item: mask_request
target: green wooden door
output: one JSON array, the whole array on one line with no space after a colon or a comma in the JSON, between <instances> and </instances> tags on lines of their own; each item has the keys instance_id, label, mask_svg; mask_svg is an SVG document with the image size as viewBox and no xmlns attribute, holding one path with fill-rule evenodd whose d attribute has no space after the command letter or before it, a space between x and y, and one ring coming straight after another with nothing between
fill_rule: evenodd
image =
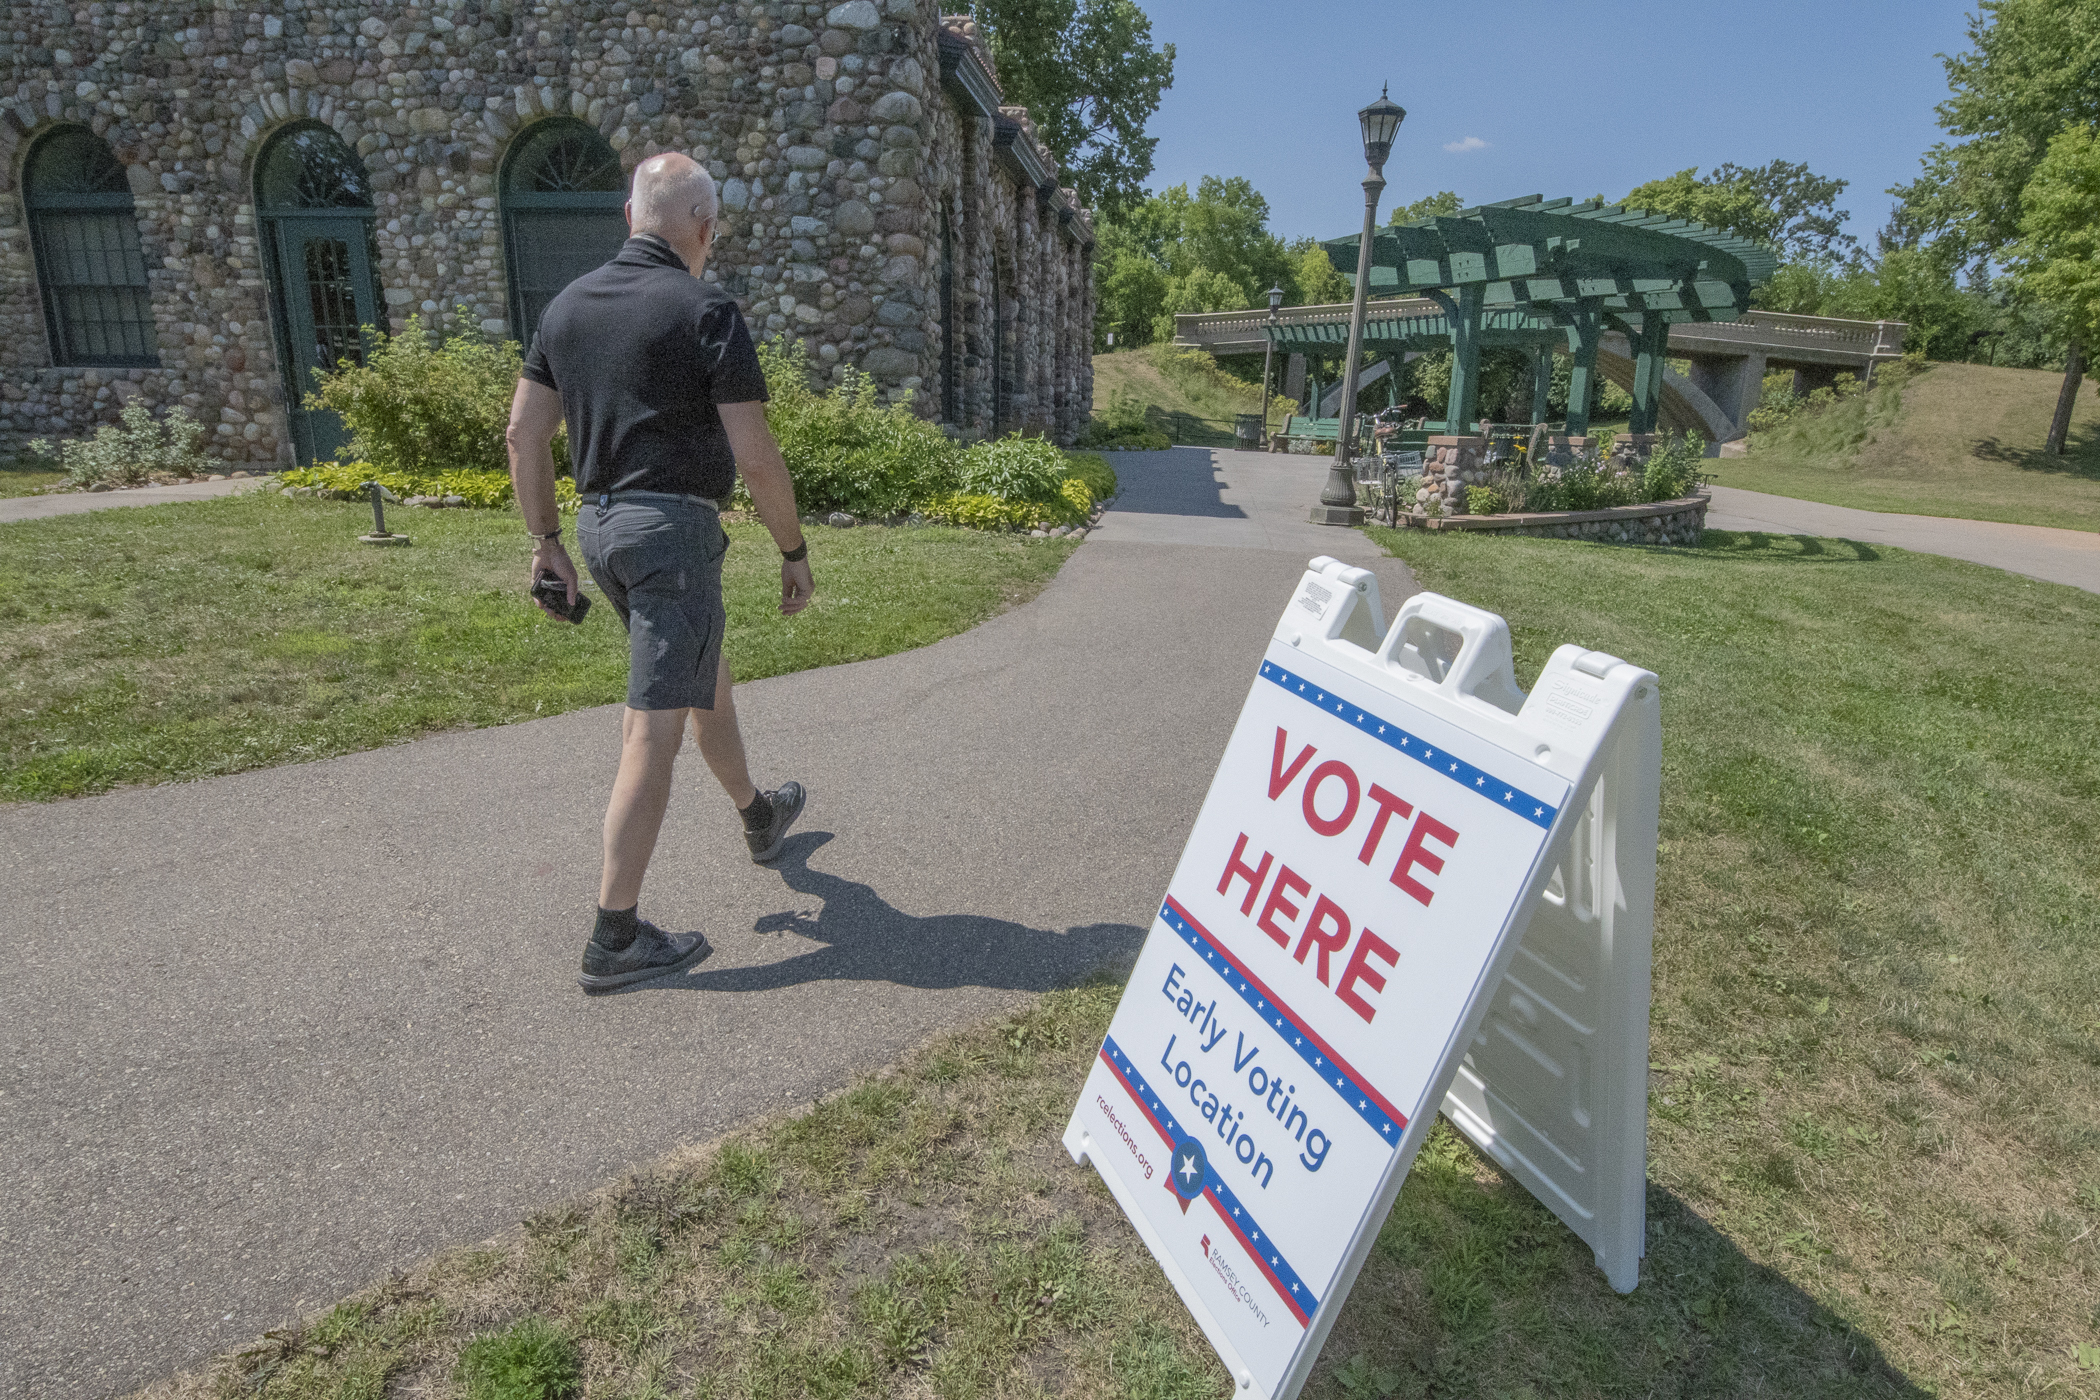
<instances>
[{"instance_id":1,"label":"green wooden door","mask_svg":"<svg viewBox=\"0 0 2100 1400\"><path fill-rule=\"evenodd\" d=\"M306 408L303 401L315 386L315 370L332 370L340 361L363 364L365 347L360 327L379 325L378 295L370 261L368 225L364 218L332 216L290 216L274 220L278 289L285 314L293 398L289 414L299 461L331 458L347 441L347 432L338 416L330 410Z\"/></svg>"}]
</instances>

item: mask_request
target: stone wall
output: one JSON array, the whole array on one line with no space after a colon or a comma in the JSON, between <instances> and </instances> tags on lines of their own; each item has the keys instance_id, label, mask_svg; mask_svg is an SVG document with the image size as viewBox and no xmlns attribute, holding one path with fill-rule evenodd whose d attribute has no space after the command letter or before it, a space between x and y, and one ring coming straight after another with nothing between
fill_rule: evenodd
<instances>
[{"instance_id":1,"label":"stone wall","mask_svg":"<svg viewBox=\"0 0 2100 1400\"><path fill-rule=\"evenodd\" d=\"M392 330L413 311L434 328L511 332L497 174L510 144L539 119L563 113L596 125L627 168L659 150L684 150L707 164L722 188L724 221L707 274L738 296L757 333L799 336L827 375L854 364L940 417L942 352L950 324L957 341L957 430L970 434L1018 426L1070 440L1091 412L1091 225L1068 191L1027 185L991 154L994 118L942 82L941 34L996 81L967 21L940 18L925 0L610 4L440 0L427 4L281 3L267 12L178 0L26 0L10 8L0 59L0 452L32 436L82 436L136 395L156 409L179 402L212 427L214 454L233 462L289 462L286 380L255 217L254 163L274 136L304 122L332 126L363 158L376 193L379 284ZM84 370L53 365L20 191L23 162L38 137L65 125L87 126L109 142L127 172L147 262L161 364L157 368ZM1008 393L991 385L994 300L1009 321ZM956 246L953 310L940 305L943 220ZM1035 168L1057 171L1028 128Z\"/></svg>"},{"instance_id":2,"label":"stone wall","mask_svg":"<svg viewBox=\"0 0 2100 1400\"><path fill-rule=\"evenodd\" d=\"M1489 516L1415 517L1409 522L1434 530L1463 530L1472 532L1693 547L1699 545L1709 500L1699 495L1677 500L1583 512L1519 513Z\"/></svg>"}]
</instances>

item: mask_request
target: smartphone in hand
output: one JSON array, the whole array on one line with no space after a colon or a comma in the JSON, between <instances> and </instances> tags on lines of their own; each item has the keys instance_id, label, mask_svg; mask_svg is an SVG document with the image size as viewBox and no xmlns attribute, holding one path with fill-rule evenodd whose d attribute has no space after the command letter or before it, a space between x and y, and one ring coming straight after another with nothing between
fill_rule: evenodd
<instances>
[{"instance_id":1,"label":"smartphone in hand","mask_svg":"<svg viewBox=\"0 0 2100 1400\"><path fill-rule=\"evenodd\" d=\"M530 591L533 598L559 617L576 625L582 622L591 604L591 599L579 589L572 609L568 599L568 587L565 581L551 571L542 570L536 579Z\"/></svg>"}]
</instances>

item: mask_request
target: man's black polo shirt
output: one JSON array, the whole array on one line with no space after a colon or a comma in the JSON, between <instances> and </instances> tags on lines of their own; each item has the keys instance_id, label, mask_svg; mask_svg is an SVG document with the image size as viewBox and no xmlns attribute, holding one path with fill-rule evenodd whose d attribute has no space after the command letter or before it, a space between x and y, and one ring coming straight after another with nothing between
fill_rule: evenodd
<instances>
[{"instance_id":1,"label":"man's black polo shirt","mask_svg":"<svg viewBox=\"0 0 2100 1400\"><path fill-rule=\"evenodd\" d=\"M612 261L568 284L544 311L522 372L561 394L575 479L582 495L636 489L726 498L735 484L735 462L716 404L765 401L768 396L753 342L735 300L717 286L696 279L666 242L648 233L630 238Z\"/></svg>"}]
</instances>

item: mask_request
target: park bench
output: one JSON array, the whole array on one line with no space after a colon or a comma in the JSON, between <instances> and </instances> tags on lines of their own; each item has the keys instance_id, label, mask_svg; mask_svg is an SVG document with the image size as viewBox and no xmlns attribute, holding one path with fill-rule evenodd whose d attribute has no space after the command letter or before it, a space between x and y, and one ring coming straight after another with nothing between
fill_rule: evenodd
<instances>
[{"instance_id":1,"label":"park bench","mask_svg":"<svg viewBox=\"0 0 2100 1400\"><path fill-rule=\"evenodd\" d=\"M1316 441L1335 442L1338 438L1341 419L1337 418L1315 418L1293 415L1287 417L1282 435L1286 438L1302 438Z\"/></svg>"}]
</instances>

